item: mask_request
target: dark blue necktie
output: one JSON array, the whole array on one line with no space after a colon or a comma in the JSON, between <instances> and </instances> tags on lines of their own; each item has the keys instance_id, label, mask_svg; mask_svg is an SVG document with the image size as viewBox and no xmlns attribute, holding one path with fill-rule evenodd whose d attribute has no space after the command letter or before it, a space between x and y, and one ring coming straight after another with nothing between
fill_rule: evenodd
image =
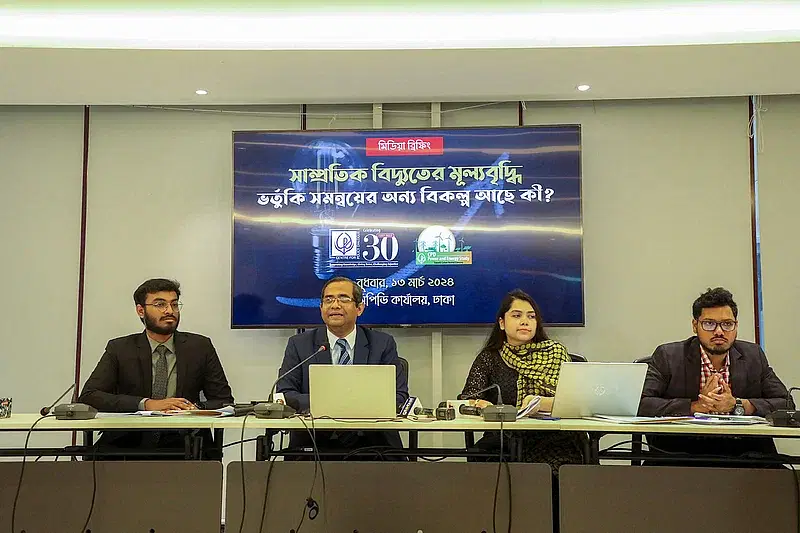
<instances>
[{"instance_id":1,"label":"dark blue necktie","mask_svg":"<svg viewBox=\"0 0 800 533\"><path fill-rule=\"evenodd\" d=\"M343 365L347 365L351 364L351 359L349 353L348 344L345 339L338 339L336 343L340 350L339 360L338 364Z\"/></svg>"}]
</instances>

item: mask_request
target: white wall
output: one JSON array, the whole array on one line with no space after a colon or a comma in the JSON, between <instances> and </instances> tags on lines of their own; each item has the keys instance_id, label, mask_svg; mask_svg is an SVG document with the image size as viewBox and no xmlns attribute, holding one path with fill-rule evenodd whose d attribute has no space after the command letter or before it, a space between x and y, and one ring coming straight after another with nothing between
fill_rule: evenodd
<instances>
[{"instance_id":1,"label":"white wall","mask_svg":"<svg viewBox=\"0 0 800 533\"><path fill-rule=\"evenodd\" d=\"M555 328L551 334L591 360L629 360L650 353L657 344L690 336L690 302L708 286L725 285L735 293L741 309L741 337L753 337L752 261L750 254L750 201L746 98L700 100L527 104L525 124L580 123L583 128L583 189L586 328ZM182 328L212 336L238 400L264 398L275 373L291 330L230 330L231 131L243 129L299 129L299 106L227 109L235 113L207 113L136 108L94 107L91 114L85 311L82 382L89 376L108 339L140 330L131 295L141 280L156 276L175 277L184 285ZM24 259L12 260L16 294L29 294L25 285L46 282L65 294L64 311L48 310L47 339L38 339L35 351L27 346L41 329L42 320L27 320L7 306L9 353L36 353L43 359L34 366L15 365L15 382L37 399L28 411L62 387L39 380L33 369L58 358L69 381L69 358L74 356L81 129L76 111L32 108L4 111L4 129L27 131L43 113L55 120L64 136L22 135L0 164L13 213L26 213L29 205L52 204L33 225L20 227L13 219L4 219L6 251L26 243L49 260L38 261L39 275L30 274ZM442 398L433 398L434 388L451 398L460 391L469 366L487 333L486 329L444 329L441 383L433 373L430 329L394 330L401 354L411 362L411 390L429 404ZM516 103L481 106L443 103L441 126L517 125ZM337 106L308 106L308 129L372 127L371 104ZM431 124L429 104L384 105L383 127L425 127ZM20 184L8 177L26 164L70 170L65 176L48 173L47 182ZM56 242L63 257L55 257L42 238ZM61 152L74 153L75 160L58 161ZM54 295L35 288L37 297Z\"/></svg>"},{"instance_id":2,"label":"white wall","mask_svg":"<svg viewBox=\"0 0 800 533\"><path fill-rule=\"evenodd\" d=\"M83 135L83 109L74 107L54 108L30 108L0 107L0 250L0 278L4 279L3 308L0 330L3 346L0 362L0 397L13 397L13 412L38 412L41 407L54 401L74 380L78 291L81 179ZM30 445L63 445L71 440L71 434L35 434ZM0 445L23 444L25 434L11 435L0 433Z\"/></svg>"},{"instance_id":3,"label":"white wall","mask_svg":"<svg viewBox=\"0 0 800 533\"><path fill-rule=\"evenodd\" d=\"M99 359L108 339L141 330L131 294L144 279L163 276L180 280L183 290L182 330L204 333L213 339L237 398L265 398L289 331L234 331L230 329L230 277L232 192L231 131L238 129L290 129L299 127L298 106L273 109L284 114L267 117L255 115L172 112L146 109L92 108L91 120L86 274L87 278L83 366L80 373L84 382Z\"/></svg>"}]
</instances>

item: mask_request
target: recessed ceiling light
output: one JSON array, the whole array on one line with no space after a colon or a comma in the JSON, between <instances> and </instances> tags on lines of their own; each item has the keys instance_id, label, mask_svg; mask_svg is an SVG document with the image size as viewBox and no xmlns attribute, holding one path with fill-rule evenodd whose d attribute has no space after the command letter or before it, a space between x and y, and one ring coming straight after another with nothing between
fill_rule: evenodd
<instances>
[{"instance_id":1,"label":"recessed ceiling light","mask_svg":"<svg viewBox=\"0 0 800 533\"><path fill-rule=\"evenodd\" d=\"M208 93L208 91L204 89L199 89L194 92L198 95L207 95Z\"/></svg>"},{"instance_id":2,"label":"recessed ceiling light","mask_svg":"<svg viewBox=\"0 0 800 533\"><path fill-rule=\"evenodd\" d=\"M591 86L587 84L581 84L576 87L577 90L583 92L589 91L591 88Z\"/></svg>"}]
</instances>

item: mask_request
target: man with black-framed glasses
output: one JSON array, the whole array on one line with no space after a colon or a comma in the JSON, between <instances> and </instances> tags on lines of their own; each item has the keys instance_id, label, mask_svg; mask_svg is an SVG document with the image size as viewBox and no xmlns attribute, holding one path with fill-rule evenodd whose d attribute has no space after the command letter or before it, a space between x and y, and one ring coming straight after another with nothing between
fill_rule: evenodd
<instances>
[{"instance_id":1,"label":"man with black-framed glasses","mask_svg":"<svg viewBox=\"0 0 800 533\"><path fill-rule=\"evenodd\" d=\"M145 281L136 290L133 296L137 314L146 329L142 332L110 340L103 355L85 384L79 399L103 412L120 412L186 410L201 408L215 409L234 402L232 393L219 358L210 339L201 335L178 331L182 304L180 300L180 285L177 281L158 278ZM128 448L183 448L184 439L174 432L105 432L98 444L105 445ZM206 398L201 403L201 391Z\"/></svg>"},{"instance_id":2,"label":"man with black-framed glasses","mask_svg":"<svg viewBox=\"0 0 800 533\"><path fill-rule=\"evenodd\" d=\"M692 307L694 336L685 340L661 345L654 351L645 382L639 409L640 416L686 416L701 413L764 416L773 411L787 406L787 389L769 365L765 354L757 344L737 339L738 321L738 308L731 293L722 287L706 290L695 300ZM749 452L776 453L772 439L743 438L697 438L654 435L647 438L653 446L671 451L683 451L695 454L739 455Z\"/></svg>"}]
</instances>

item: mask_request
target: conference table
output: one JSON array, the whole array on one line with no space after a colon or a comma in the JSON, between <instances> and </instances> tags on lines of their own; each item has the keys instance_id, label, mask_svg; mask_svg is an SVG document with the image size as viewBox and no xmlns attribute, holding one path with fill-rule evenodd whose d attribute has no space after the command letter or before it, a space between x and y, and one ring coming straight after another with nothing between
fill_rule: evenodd
<instances>
[{"instance_id":1,"label":"conference table","mask_svg":"<svg viewBox=\"0 0 800 533\"><path fill-rule=\"evenodd\" d=\"M778 427L765 424L741 425L705 425L682 423L622 423L585 419L544 419L528 418L511 422L486 422L479 417L465 416L451 420L439 420L427 418L398 418L389 420L343 419L296 417L281 419L264 419L253 417L165 416L140 416L128 414L100 414L97 418L86 420L58 420L53 417L43 418L35 414L14 414L10 418L0 419L0 433L17 432L28 432L35 423L34 432L81 431L88 440L97 431L118 430L131 431L178 430L187 433L187 446L184 459L199 459L197 438L190 435L192 430L208 429L219 435L226 430L233 432L260 429L266 432L289 431L380 431L393 430L410 433L410 450L418 449L416 436L421 432L464 432L507 431L510 439L517 433L531 431L566 431L584 433L588 436L584 457L586 464L599 464L600 459L621 459L619 454L604 454L599 447L600 439L605 435L626 434L636 437L646 434L699 435L714 436L763 437L795 439L800 438L800 428ZM0 456L43 455L65 455L63 448L30 449L24 450L17 446L12 448L0 446ZM782 463L800 463L800 456L782 456ZM269 459L268 449L257 449L257 459ZM86 450L77 450L72 455L85 454ZM512 448L511 461L518 460ZM83 443L90 448L92 440ZM637 450L632 450L634 454L643 455ZM434 448L423 452L436 452Z\"/></svg>"},{"instance_id":2,"label":"conference table","mask_svg":"<svg viewBox=\"0 0 800 533\"><path fill-rule=\"evenodd\" d=\"M228 431L228 442L239 440L242 430L280 431L393 430L415 434L425 432L508 431L509 437L527 431L573 431L587 434L587 464L562 466L558 481L559 501L552 501L549 466L517 463L501 468L501 464L443 461L323 463L327 489L315 480L316 461L276 461L276 454L262 454L262 461L230 462L225 478L228 531L290 531L304 515L303 531L375 531L398 532L490 531L494 525L505 531L510 520L514 531L554 531L548 510L556 506L561 532L606 531L659 531L723 529L728 533L760 530L768 516L770 532L797 531L796 478L790 470L618 466L598 463L605 458L621 459L598 448L603 435L664 433L690 435L726 435L746 437L800 438L800 429L768 426L711 426L670 423L622 424L592 420L523 420L512 422L486 422L474 416L448 420L337 420L322 418L259 419L254 417L175 416L171 417L102 416L91 420L58 420L30 414L16 414L0 421L0 432L26 435L36 421L34 432L94 432L108 430L197 430ZM138 531L218 531L222 515L223 466L218 461L35 461L28 459L18 498L16 533L61 530L79 531L94 506L87 529L94 533ZM10 529L10 510L18 489L21 463L0 461L0 531ZM309 494L327 510L325 521L309 519ZM61 448L39 449L27 449L27 457L64 454ZM40 513L42 502L59 501L60 513ZM20 455L19 443L0 449L0 455ZM418 450L419 458L439 457L435 448ZM197 458L196 450L188 443L185 458ZM781 457L779 463L800 463L799 457ZM352 505L363 500L372 505ZM87 455L85 449L72 455Z\"/></svg>"},{"instance_id":3,"label":"conference table","mask_svg":"<svg viewBox=\"0 0 800 533\"><path fill-rule=\"evenodd\" d=\"M43 456L51 457L56 456L66 457L71 456L91 455L95 432L116 430L127 431L175 430L185 433L185 447L183 452L167 452L166 455L173 455L177 459L195 459L200 457L202 442L201 438L193 434L194 430L203 429L213 430L215 418L204 416L141 416L130 414L108 413L99 413L96 418L87 420L58 420L51 416L43 417L37 414L14 414L9 418L0 419L0 433L28 433L33 426L33 432L82 432L84 445L72 447L25 448L18 446L0 446L0 457ZM220 429L215 435L215 439L221 441L222 434ZM127 451L123 453L135 455L136 451Z\"/></svg>"}]
</instances>

